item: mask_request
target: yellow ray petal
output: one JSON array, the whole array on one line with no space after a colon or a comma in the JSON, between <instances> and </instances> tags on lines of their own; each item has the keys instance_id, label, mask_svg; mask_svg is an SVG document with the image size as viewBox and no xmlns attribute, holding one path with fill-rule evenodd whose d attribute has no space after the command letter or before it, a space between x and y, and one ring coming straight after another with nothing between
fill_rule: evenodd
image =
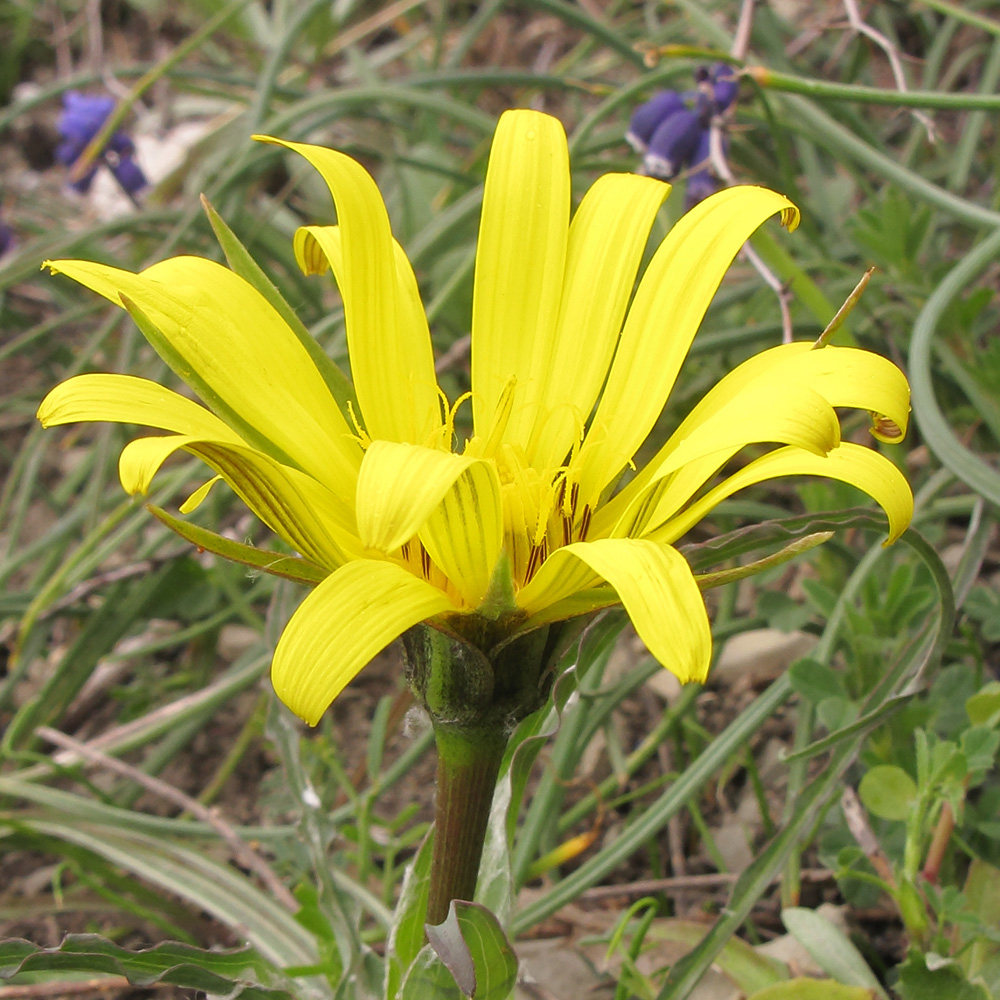
<instances>
[{"instance_id":1,"label":"yellow ray petal","mask_svg":"<svg viewBox=\"0 0 1000 1000\"><path fill-rule=\"evenodd\" d=\"M105 421L143 425L177 433L242 443L240 437L210 411L197 403L149 380L132 376L112 374L86 374L73 377L58 385L47 394L38 408L37 416L44 427L84 421Z\"/></svg>"},{"instance_id":2,"label":"yellow ray petal","mask_svg":"<svg viewBox=\"0 0 1000 1000\"><path fill-rule=\"evenodd\" d=\"M222 476L216 475L200 486L183 501L179 506L180 513L185 514L193 513L204 501L217 483L222 481Z\"/></svg>"},{"instance_id":3,"label":"yellow ray petal","mask_svg":"<svg viewBox=\"0 0 1000 1000\"><path fill-rule=\"evenodd\" d=\"M743 488L777 477L793 475L814 475L839 480L857 487L873 498L886 512L889 522L889 537L885 545L895 541L906 529L912 519L913 509L912 493L904 476L890 461L873 449L845 442L824 457L793 448L782 448L759 458L725 480L687 509L649 532L648 537L665 542L673 542L684 534L722 500Z\"/></svg>"},{"instance_id":4,"label":"yellow ray petal","mask_svg":"<svg viewBox=\"0 0 1000 1000\"><path fill-rule=\"evenodd\" d=\"M659 459L651 479L644 477L645 487L637 491L631 483L622 493L633 499L609 533L617 537L645 535L654 509L662 510L668 496L679 504L685 502L727 461L745 446L760 443L777 443L796 446L818 455L825 454L840 445L840 425L835 411L824 398L807 384L762 385L754 384L729 401L703 422L692 427L685 438L678 432L671 440L672 448L666 456ZM607 522L602 518L591 526L591 537L600 537Z\"/></svg>"},{"instance_id":5,"label":"yellow ray petal","mask_svg":"<svg viewBox=\"0 0 1000 1000\"><path fill-rule=\"evenodd\" d=\"M548 374L546 366L559 313L567 246L570 202L570 177L567 144L564 131L557 119L528 110L505 111L498 123L489 159L476 257L472 320L472 399L475 434L486 436L505 387L512 377L516 380L514 403L505 436L506 441L526 445Z\"/></svg>"},{"instance_id":6,"label":"yellow ray petal","mask_svg":"<svg viewBox=\"0 0 1000 1000\"><path fill-rule=\"evenodd\" d=\"M543 615L547 607L570 596L563 584L566 572L574 562L580 562L615 589L636 630L654 657L684 682L706 679L711 659L711 633L705 604L690 568L682 556L672 547L643 539L603 539L592 542L575 543L557 550L548 558L534 578L518 595L518 604L530 615Z\"/></svg>"},{"instance_id":7,"label":"yellow ray petal","mask_svg":"<svg viewBox=\"0 0 1000 1000\"><path fill-rule=\"evenodd\" d=\"M310 725L316 725L325 710L349 682L380 650L412 625L452 608L446 595L394 563L362 559L343 566L315 588L294 613L277 644L271 670L272 683L279 698Z\"/></svg>"},{"instance_id":8,"label":"yellow ray petal","mask_svg":"<svg viewBox=\"0 0 1000 1000\"><path fill-rule=\"evenodd\" d=\"M421 541L434 562L454 584L469 609L477 608L487 594L503 544L503 515L499 480L492 463L481 462L472 465L461 474L431 513L419 531Z\"/></svg>"},{"instance_id":9,"label":"yellow ray petal","mask_svg":"<svg viewBox=\"0 0 1000 1000\"><path fill-rule=\"evenodd\" d=\"M332 270L339 288L347 288L342 232L340 226L308 226L297 229L294 239L294 249L300 268L307 274L323 274L328 268ZM425 353L430 354L430 335L426 316L413 270L402 246L393 240L398 295L396 320L399 328L412 336L416 344L426 345ZM395 392L395 397L412 395L413 422L404 441L417 444L428 444L437 437L442 425L436 382L432 376L430 383L421 387L411 384L421 371L427 374L424 365L397 373L405 380ZM369 433L374 433L369 420L365 425ZM416 419L419 412L425 417L421 422ZM376 421L375 432L382 426Z\"/></svg>"},{"instance_id":10,"label":"yellow ray petal","mask_svg":"<svg viewBox=\"0 0 1000 1000\"><path fill-rule=\"evenodd\" d=\"M587 437L576 462L581 502L593 506L604 487L623 469L648 434L663 407L704 314L734 256L754 230L771 215L779 212L792 224L798 213L785 197L763 188L742 186L725 189L697 205L674 226L652 258L631 305L605 389Z\"/></svg>"},{"instance_id":11,"label":"yellow ray petal","mask_svg":"<svg viewBox=\"0 0 1000 1000\"><path fill-rule=\"evenodd\" d=\"M340 499L322 484L296 469L282 465L267 455L245 446L182 435L136 439L124 448L119 460L119 474L124 488L131 494L147 492L154 474L169 456L181 449L199 457L224 479L251 510L273 531L297 551L323 567L333 569L350 559L363 557L364 551L353 531L353 518Z\"/></svg>"},{"instance_id":12,"label":"yellow ray petal","mask_svg":"<svg viewBox=\"0 0 1000 1000\"><path fill-rule=\"evenodd\" d=\"M711 432L711 428L729 425L738 428L758 420L755 410L784 406L796 408L799 390L814 391L832 407L856 407L884 415L897 425L900 438L905 431L909 406L909 389L902 371L886 359L872 353L851 348L826 347L814 351L810 343L793 343L772 348L748 359L723 378L696 405L661 450L618 495L596 513L592 525L593 536L639 533L648 522L636 519L640 499L649 514L650 487L666 474L675 473L670 483L657 485L656 512L660 522L678 509L741 447L736 440L729 450L680 468L690 459L691 441ZM748 436L745 442L771 440L808 447L804 441L783 437ZM626 508L631 508L628 518L623 515ZM688 447L688 457L679 450Z\"/></svg>"},{"instance_id":13,"label":"yellow ray petal","mask_svg":"<svg viewBox=\"0 0 1000 1000\"><path fill-rule=\"evenodd\" d=\"M302 345L275 310L252 286L223 266L206 259L182 256L165 260L137 274L87 261L50 261L48 267L80 282L120 306L127 297L162 336L163 341L154 345L167 361L240 436L265 450L269 442L279 454L346 496L351 496L361 453L332 395Z\"/></svg>"},{"instance_id":14,"label":"yellow ray petal","mask_svg":"<svg viewBox=\"0 0 1000 1000\"><path fill-rule=\"evenodd\" d=\"M584 197L570 225L565 280L559 317L546 366L550 376L542 380L539 411L527 450L529 460L536 468L547 469L561 465L572 446L577 443L606 377L650 229L670 186L654 179L631 174L608 174L599 178Z\"/></svg>"},{"instance_id":15,"label":"yellow ray petal","mask_svg":"<svg viewBox=\"0 0 1000 1000\"><path fill-rule=\"evenodd\" d=\"M264 136L254 137L298 152L319 171L333 196L338 216L341 250L339 267L334 268L344 304L352 376L367 433L373 438L422 444L440 423L440 406L431 345L412 270L404 255L395 251L388 216L374 180L359 163L340 152L313 145L289 142ZM414 298L421 318L415 322Z\"/></svg>"},{"instance_id":16,"label":"yellow ray petal","mask_svg":"<svg viewBox=\"0 0 1000 1000\"><path fill-rule=\"evenodd\" d=\"M894 440L901 440L906 430L909 411L909 386L903 373L891 361L872 352L858 349L832 346L815 349L812 343L796 342L777 346L753 356L725 376L696 406L678 429L678 435L684 435L689 428L707 419L735 396L755 384L770 383L780 388L795 382L803 382L820 394L833 406L858 408L871 411L894 422L901 432Z\"/></svg>"},{"instance_id":17,"label":"yellow ray petal","mask_svg":"<svg viewBox=\"0 0 1000 1000\"><path fill-rule=\"evenodd\" d=\"M412 445L375 440L366 453L358 479L357 505L359 534L365 544L388 555L419 533L428 553L474 608L485 595L502 542L502 516L499 478L492 462Z\"/></svg>"}]
</instances>

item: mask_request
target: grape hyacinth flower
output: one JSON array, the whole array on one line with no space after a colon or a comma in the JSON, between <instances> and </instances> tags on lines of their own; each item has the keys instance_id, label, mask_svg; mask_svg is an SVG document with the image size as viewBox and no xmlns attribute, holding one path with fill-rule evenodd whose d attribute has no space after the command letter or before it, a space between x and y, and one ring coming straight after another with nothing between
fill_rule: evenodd
<instances>
[{"instance_id":1,"label":"grape hyacinth flower","mask_svg":"<svg viewBox=\"0 0 1000 1000\"><path fill-rule=\"evenodd\" d=\"M661 91L637 109L631 119L626 139L635 150L644 156L641 172L647 175L668 180L673 178L686 168L696 168L688 175L686 200L689 207L701 201L716 190L717 186L709 168L711 124L713 117L726 111L737 98L739 83L734 70L724 62L711 67L700 67L696 73L697 89L681 93L676 91Z\"/></svg>"},{"instance_id":2,"label":"grape hyacinth flower","mask_svg":"<svg viewBox=\"0 0 1000 1000\"><path fill-rule=\"evenodd\" d=\"M16 247L17 242L14 230L4 222L0 221L0 258Z\"/></svg>"},{"instance_id":3,"label":"grape hyacinth flower","mask_svg":"<svg viewBox=\"0 0 1000 1000\"><path fill-rule=\"evenodd\" d=\"M63 96L63 111L56 126L63 140L56 149L56 160L64 166L72 167L98 133L114 109L115 101L111 97L85 94L70 90ZM80 194L88 191L99 168L102 163L108 167L121 187L132 198L149 183L135 159L135 145L126 133L119 130L112 134L97 160L84 174L69 183Z\"/></svg>"}]
</instances>

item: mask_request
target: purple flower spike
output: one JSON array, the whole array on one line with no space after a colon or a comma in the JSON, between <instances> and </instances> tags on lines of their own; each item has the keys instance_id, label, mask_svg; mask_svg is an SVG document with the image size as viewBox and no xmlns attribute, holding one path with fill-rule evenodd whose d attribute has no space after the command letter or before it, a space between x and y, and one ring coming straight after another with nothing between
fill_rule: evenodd
<instances>
[{"instance_id":1,"label":"purple flower spike","mask_svg":"<svg viewBox=\"0 0 1000 1000\"><path fill-rule=\"evenodd\" d=\"M717 190L718 186L711 169L711 131L703 130L699 137L698 144L690 160L693 170L686 179L685 192L685 202L688 209L706 198Z\"/></svg>"},{"instance_id":2,"label":"purple flower spike","mask_svg":"<svg viewBox=\"0 0 1000 1000\"><path fill-rule=\"evenodd\" d=\"M685 108L671 115L661 123L652 136L643 163L646 173L651 176L666 179L670 179L676 175L690 159L698 144L703 128L698 114Z\"/></svg>"},{"instance_id":3,"label":"purple flower spike","mask_svg":"<svg viewBox=\"0 0 1000 1000\"><path fill-rule=\"evenodd\" d=\"M685 204L688 209L715 193L718 186L716 180L706 167L689 175L686 182L685 193Z\"/></svg>"},{"instance_id":4,"label":"purple flower spike","mask_svg":"<svg viewBox=\"0 0 1000 1000\"><path fill-rule=\"evenodd\" d=\"M63 112L58 119L57 128L64 141L57 152L57 156L72 156L72 149L77 149L76 157L94 137L114 109L115 101L110 97L86 95L76 91L70 91L63 95ZM61 159L67 165L68 161Z\"/></svg>"},{"instance_id":5,"label":"purple flower spike","mask_svg":"<svg viewBox=\"0 0 1000 1000\"><path fill-rule=\"evenodd\" d=\"M109 163L109 167L120 185L128 194L133 195L146 186L147 181L140 167L131 157L121 156L116 164Z\"/></svg>"},{"instance_id":6,"label":"purple flower spike","mask_svg":"<svg viewBox=\"0 0 1000 1000\"><path fill-rule=\"evenodd\" d=\"M68 167L73 165L98 133L114 109L114 98L98 95L86 95L73 90L63 95L63 112L58 119L57 128L64 141L56 148L56 161ZM146 178L133 158L135 147L130 137L119 129L110 137L101 158L109 166L120 185L131 197L147 184ZM70 182L70 186L82 194L88 191L99 167L99 160L82 177Z\"/></svg>"},{"instance_id":7,"label":"purple flower spike","mask_svg":"<svg viewBox=\"0 0 1000 1000\"><path fill-rule=\"evenodd\" d=\"M637 109L631 119L626 139L635 151L639 153L645 152L656 129L669 117L685 108L684 97L675 91L661 91Z\"/></svg>"},{"instance_id":8,"label":"purple flower spike","mask_svg":"<svg viewBox=\"0 0 1000 1000\"><path fill-rule=\"evenodd\" d=\"M721 113L730 107L736 99L739 89L739 79L733 67L723 63L719 63L714 66L712 71L714 104L716 113Z\"/></svg>"}]
</instances>

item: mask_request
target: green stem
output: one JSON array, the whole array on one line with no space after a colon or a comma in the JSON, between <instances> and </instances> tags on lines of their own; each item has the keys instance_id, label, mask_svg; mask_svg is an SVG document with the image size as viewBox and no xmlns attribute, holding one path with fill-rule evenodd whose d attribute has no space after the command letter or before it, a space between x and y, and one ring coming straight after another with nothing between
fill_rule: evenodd
<instances>
[{"instance_id":1,"label":"green stem","mask_svg":"<svg viewBox=\"0 0 1000 1000\"><path fill-rule=\"evenodd\" d=\"M989 93L886 89L797 76L761 66L747 66L746 73L760 86L766 89L783 91L820 99L845 100L854 102L913 108L926 108L948 110L997 110L1000 106L1000 95Z\"/></svg>"},{"instance_id":2,"label":"green stem","mask_svg":"<svg viewBox=\"0 0 1000 1000\"><path fill-rule=\"evenodd\" d=\"M438 753L434 840L431 866L427 922L434 925L444 922L452 899L473 900L497 777L507 741L506 733L495 727L460 728L444 724L436 724L435 731Z\"/></svg>"}]
</instances>

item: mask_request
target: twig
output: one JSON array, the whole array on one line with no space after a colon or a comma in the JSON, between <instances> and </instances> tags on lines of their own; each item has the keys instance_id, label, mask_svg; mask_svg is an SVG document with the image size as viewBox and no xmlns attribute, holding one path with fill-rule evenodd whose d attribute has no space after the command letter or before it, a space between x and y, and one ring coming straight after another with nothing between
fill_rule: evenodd
<instances>
[{"instance_id":1,"label":"twig","mask_svg":"<svg viewBox=\"0 0 1000 1000\"><path fill-rule=\"evenodd\" d=\"M584 891L579 897L580 901L595 901L622 896L636 897L659 892L668 894L698 890L709 890L729 887L738 880L740 874L723 872L669 877L660 879L646 879L618 885L605 885L593 887ZM806 869L801 872L802 881L818 883L832 881L836 878L834 872L828 869ZM771 880L773 884L780 880L780 874Z\"/></svg>"},{"instance_id":2,"label":"twig","mask_svg":"<svg viewBox=\"0 0 1000 1000\"><path fill-rule=\"evenodd\" d=\"M882 49L888 59L897 89L904 94L908 89L900 59L895 47L887 37L866 23L860 13L855 0L842 0L844 8L847 14L850 27L856 32L868 38ZM925 128L929 141L933 143L937 140L936 129L930 117L923 112L913 109L911 113Z\"/></svg>"},{"instance_id":3,"label":"twig","mask_svg":"<svg viewBox=\"0 0 1000 1000\"><path fill-rule=\"evenodd\" d=\"M748 242L743 246L741 253L747 259L777 296L782 320L783 343L791 343L793 335L792 321L788 303L790 295L787 289L777 276L771 271ZM725 153L723 139L725 115L713 116L710 128L710 156L712 167L720 178L730 187L738 183L730 168ZM745 61L751 37L755 0L743 0L730 54L736 59Z\"/></svg>"},{"instance_id":4,"label":"twig","mask_svg":"<svg viewBox=\"0 0 1000 1000\"><path fill-rule=\"evenodd\" d=\"M790 293L783 283L768 267L749 243L743 245L741 252L758 272L763 280L776 294L781 315L783 343L790 343L793 338L793 328L789 305ZM711 124L710 147L712 166L723 181L730 186L736 184L736 180L730 168L724 152L722 131L723 123L720 117L716 115Z\"/></svg>"},{"instance_id":5,"label":"twig","mask_svg":"<svg viewBox=\"0 0 1000 1000\"><path fill-rule=\"evenodd\" d=\"M39 620L45 620L78 603L91 594L102 589L109 584L139 576L147 575L159 567L187 553L187 547L160 556L103 572L82 581L58 601L53 603L43 614L39 616Z\"/></svg>"},{"instance_id":6,"label":"twig","mask_svg":"<svg viewBox=\"0 0 1000 1000\"><path fill-rule=\"evenodd\" d=\"M846 786L841 797L841 806L848 829L871 863L880 879L893 889L897 886L887 858L869 823L864 809L853 787Z\"/></svg>"},{"instance_id":7,"label":"twig","mask_svg":"<svg viewBox=\"0 0 1000 1000\"><path fill-rule=\"evenodd\" d=\"M729 53L741 61L745 60L750 38L753 20L754 6L754 0L743 0L739 18L732 45Z\"/></svg>"},{"instance_id":8,"label":"twig","mask_svg":"<svg viewBox=\"0 0 1000 1000\"><path fill-rule=\"evenodd\" d=\"M438 359L435 364L435 374L440 374L465 359L470 352L471 344L471 335L466 334L455 341Z\"/></svg>"},{"instance_id":9,"label":"twig","mask_svg":"<svg viewBox=\"0 0 1000 1000\"><path fill-rule=\"evenodd\" d=\"M296 912L300 907L295 898L259 854L240 838L234 829L221 819L216 809L210 809L173 786L161 780L50 727L42 726L36 730L40 737L62 748L71 750L98 765L133 781L152 793L178 806L212 827L224 842L237 862L257 875L270 891L276 900L291 912Z\"/></svg>"}]
</instances>

